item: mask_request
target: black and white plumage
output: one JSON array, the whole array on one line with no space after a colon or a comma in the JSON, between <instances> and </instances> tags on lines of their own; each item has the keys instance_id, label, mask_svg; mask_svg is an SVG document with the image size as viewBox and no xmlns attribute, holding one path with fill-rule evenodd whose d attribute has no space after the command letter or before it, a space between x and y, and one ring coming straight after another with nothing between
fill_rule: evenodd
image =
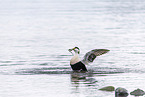
<instances>
[{"instance_id":1,"label":"black and white plumage","mask_svg":"<svg viewBox=\"0 0 145 97\"><path fill-rule=\"evenodd\" d=\"M88 64L93 62L97 56L99 56L108 52L110 50L106 49L96 49L92 50L85 54L84 58L81 60L79 58L80 49L77 47L72 48L74 49L69 49L69 53L70 51L73 55L73 56L70 61L71 68L75 71L78 70L83 71L87 71L87 69L85 65L89 65ZM74 50L74 54L73 52Z\"/></svg>"}]
</instances>

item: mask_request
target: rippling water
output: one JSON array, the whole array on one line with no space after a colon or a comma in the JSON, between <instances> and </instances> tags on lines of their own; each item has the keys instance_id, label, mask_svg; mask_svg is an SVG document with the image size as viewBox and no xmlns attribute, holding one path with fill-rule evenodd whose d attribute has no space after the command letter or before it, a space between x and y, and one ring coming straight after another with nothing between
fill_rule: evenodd
<instances>
[{"instance_id":1,"label":"rippling water","mask_svg":"<svg viewBox=\"0 0 145 97\"><path fill-rule=\"evenodd\" d=\"M77 97L114 97L114 92L103 92L98 90L99 88L112 85L116 87L124 87L130 92L137 88L145 89L144 81L145 79L145 68L144 64L145 60L145 43L144 45L145 37L145 1L141 0L20 0L3 0L0 4L0 73L1 81L0 85L2 88L0 92L1 97L8 97L12 96L17 97L44 97L48 96L55 97ZM72 56L68 51L68 49L76 46L80 47L81 51L80 57L83 57L86 52L93 49L105 48L111 50L108 54L98 57L92 65L86 67L90 70L88 73L73 73L69 65L69 62Z\"/></svg>"}]
</instances>

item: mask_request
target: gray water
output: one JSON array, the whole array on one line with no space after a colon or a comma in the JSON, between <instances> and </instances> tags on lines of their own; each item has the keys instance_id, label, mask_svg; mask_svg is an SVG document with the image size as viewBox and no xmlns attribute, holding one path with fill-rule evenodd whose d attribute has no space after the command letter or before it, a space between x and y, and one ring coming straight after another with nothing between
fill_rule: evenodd
<instances>
[{"instance_id":1,"label":"gray water","mask_svg":"<svg viewBox=\"0 0 145 97\"><path fill-rule=\"evenodd\" d=\"M121 87L125 88L130 92L138 88L145 90L145 86L144 82L145 78L145 65L145 27L145 1L141 0L4 0L0 2L0 72L0 93L1 97L76 97L114 97L114 92L106 92L100 91L97 89L107 86ZM72 56L67 50L74 47L77 46L81 49L80 57L82 58L85 53L93 49L109 49L110 52L97 58L91 65L87 66L90 72L77 74L73 73L69 65L69 62ZM131 97L135 96L127 96Z\"/></svg>"}]
</instances>

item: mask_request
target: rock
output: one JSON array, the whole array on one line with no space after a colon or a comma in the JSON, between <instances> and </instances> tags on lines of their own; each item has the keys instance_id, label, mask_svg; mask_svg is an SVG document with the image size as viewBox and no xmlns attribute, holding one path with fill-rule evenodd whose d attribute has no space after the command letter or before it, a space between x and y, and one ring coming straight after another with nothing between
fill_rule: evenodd
<instances>
[{"instance_id":1,"label":"rock","mask_svg":"<svg viewBox=\"0 0 145 97\"><path fill-rule=\"evenodd\" d=\"M114 91L116 89L112 86L106 86L108 87L104 87L98 90L107 91Z\"/></svg>"},{"instance_id":2,"label":"rock","mask_svg":"<svg viewBox=\"0 0 145 97\"><path fill-rule=\"evenodd\" d=\"M144 91L140 89L137 89L133 91L129 94L137 96L141 96L145 95L145 92Z\"/></svg>"},{"instance_id":3,"label":"rock","mask_svg":"<svg viewBox=\"0 0 145 97\"><path fill-rule=\"evenodd\" d=\"M119 89L118 87L115 91L115 97L127 97L128 95L128 91L124 88L119 87Z\"/></svg>"}]
</instances>

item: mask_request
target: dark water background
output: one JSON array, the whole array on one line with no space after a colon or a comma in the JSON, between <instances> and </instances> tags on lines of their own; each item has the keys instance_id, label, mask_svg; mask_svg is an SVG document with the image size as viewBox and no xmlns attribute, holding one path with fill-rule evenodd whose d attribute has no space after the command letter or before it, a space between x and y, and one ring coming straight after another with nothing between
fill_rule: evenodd
<instances>
[{"instance_id":1,"label":"dark water background","mask_svg":"<svg viewBox=\"0 0 145 97\"><path fill-rule=\"evenodd\" d=\"M145 80L145 43L145 6L145 1L141 0L20 0L4 0L0 2L0 72L1 81L0 86L1 87L0 94L3 97L8 97L12 96L17 97L84 97L114 97L114 92L104 92L97 90L102 87L113 85L115 88L120 87L124 87L130 92L138 88L145 90L144 80ZM108 54L98 57L92 65L86 67L90 70L85 74L74 74L69 66L69 62L72 56L68 51L69 48L73 48L75 45L81 48L81 59L85 53L93 49L105 48L111 50ZM78 78L74 77L74 75L80 76ZM81 78L81 76L85 76L85 78Z\"/></svg>"}]
</instances>

